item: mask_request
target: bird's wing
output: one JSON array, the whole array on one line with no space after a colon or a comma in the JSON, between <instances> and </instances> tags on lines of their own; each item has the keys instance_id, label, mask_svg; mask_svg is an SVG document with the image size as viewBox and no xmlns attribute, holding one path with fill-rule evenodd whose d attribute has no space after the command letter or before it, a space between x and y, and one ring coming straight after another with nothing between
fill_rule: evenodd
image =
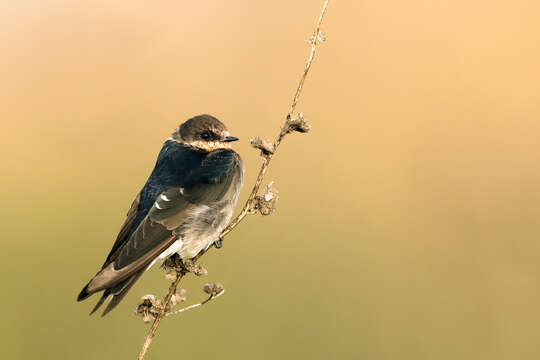
<instances>
[{"instance_id":1,"label":"bird's wing","mask_svg":"<svg viewBox=\"0 0 540 360\"><path fill-rule=\"evenodd\" d=\"M143 220L161 192L167 189L167 185L171 185L180 184L185 176L199 167L202 159L201 153L194 152L191 148L168 139L164 144L158 155L154 169L148 181L132 203L125 220L109 253L102 267L104 268L117 258L122 248L126 243Z\"/></svg>"},{"instance_id":2,"label":"bird's wing","mask_svg":"<svg viewBox=\"0 0 540 360\"><path fill-rule=\"evenodd\" d=\"M138 271L147 266L176 240L173 230L182 224L190 211L210 203L221 200L227 192L235 175L241 167L241 163L237 154L230 150L218 150L210 153L201 163L199 167L187 173L181 182L183 186L170 187L158 195L148 213L129 237L116 251L115 256L110 256L110 260L102 270L91 280L86 289L87 293L93 293L110 287L124 280Z\"/></svg>"},{"instance_id":3,"label":"bird's wing","mask_svg":"<svg viewBox=\"0 0 540 360\"><path fill-rule=\"evenodd\" d=\"M139 193L133 201L129 210L127 213L126 218L117 236L116 240L103 265L102 268L106 267L108 264L116 258L121 247L128 239L133 225L138 213L138 209L140 202L141 194Z\"/></svg>"},{"instance_id":4,"label":"bird's wing","mask_svg":"<svg viewBox=\"0 0 540 360\"><path fill-rule=\"evenodd\" d=\"M146 254L157 248L161 248L163 242L171 236L173 230L182 225L190 213L197 213L197 208L206 206L222 199L229 189L236 173L240 171L241 165L238 155L230 150L218 150L210 153L202 162L200 167L186 175L183 186L169 188L161 193L156 199L148 214L122 249L114 262L115 268L119 269L142 261ZM139 268L144 265L135 266Z\"/></svg>"}]
</instances>

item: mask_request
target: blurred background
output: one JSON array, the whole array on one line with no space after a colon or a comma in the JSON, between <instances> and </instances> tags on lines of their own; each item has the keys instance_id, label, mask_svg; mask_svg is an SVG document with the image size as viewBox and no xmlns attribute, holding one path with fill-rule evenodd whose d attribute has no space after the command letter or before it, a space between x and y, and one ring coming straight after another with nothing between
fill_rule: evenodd
<instances>
[{"instance_id":1,"label":"blurred background","mask_svg":"<svg viewBox=\"0 0 540 360\"><path fill-rule=\"evenodd\" d=\"M540 3L536 1L408 1L331 1L323 29L328 38L319 50L298 107L314 128L309 134L288 136L272 164L266 181L274 180L281 194L277 212L268 217L251 216L226 239L223 249L206 254L201 263L210 271L206 278L190 278L183 285L188 291L188 304L203 299L202 284L212 281L224 283L227 293L209 305L163 321L147 359L183 358L260 359L538 359L540 355L539 223L540 211ZM309 52L308 41L323 1L83 1L47 0L16 2L2 0L0 15L0 101L2 172L0 186L3 203L1 264L3 359L134 359L149 327L132 313L141 295L151 293L162 297L169 283L157 267L146 273L116 310L105 318L87 316L98 297L76 304L76 295L104 261L131 202L150 173L161 144L177 125L194 115L207 112L220 118L241 141L236 146L247 166L246 185L240 201L245 201L261 160L248 143L251 136L275 137L288 109Z\"/></svg>"}]
</instances>

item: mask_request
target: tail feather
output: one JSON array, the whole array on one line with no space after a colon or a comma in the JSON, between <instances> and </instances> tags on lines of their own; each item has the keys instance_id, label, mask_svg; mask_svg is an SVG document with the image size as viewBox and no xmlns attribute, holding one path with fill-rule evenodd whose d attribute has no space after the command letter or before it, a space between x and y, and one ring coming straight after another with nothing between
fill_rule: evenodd
<instances>
[{"instance_id":1,"label":"tail feather","mask_svg":"<svg viewBox=\"0 0 540 360\"><path fill-rule=\"evenodd\" d=\"M144 269L134 274L129 278L125 280L121 287L116 286L110 289L112 294L114 294L112 298L103 312L101 316L103 317L116 307L121 301L132 287L137 280L141 276L145 269Z\"/></svg>"},{"instance_id":2,"label":"tail feather","mask_svg":"<svg viewBox=\"0 0 540 360\"><path fill-rule=\"evenodd\" d=\"M107 305L101 316L104 316L116 307L125 296L134 284L146 269L143 268L135 273L129 277L109 288L105 289L101 297L96 304L90 313L90 316L97 311L105 302L112 294L112 298ZM88 291L88 283L81 291L77 297L77 301L81 301L91 296L94 292Z\"/></svg>"},{"instance_id":3,"label":"tail feather","mask_svg":"<svg viewBox=\"0 0 540 360\"><path fill-rule=\"evenodd\" d=\"M89 314L90 315L91 315L97 311L103 304L110 294L108 290L107 290L105 291L104 291L101 297L92 310Z\"/></svg>"},{"instance_id":4,"label":"tail feather","mask_svg":"<svg viewBox=\"0 0 540 360\"><path fill-rule=\"evenodd\" d=\"M78 303L79 302L86 299L87 298L91 295L93 295L89 292L88 291L88 283L82 290L79 294L77 298Z\"/></svg>"}]
</instances>

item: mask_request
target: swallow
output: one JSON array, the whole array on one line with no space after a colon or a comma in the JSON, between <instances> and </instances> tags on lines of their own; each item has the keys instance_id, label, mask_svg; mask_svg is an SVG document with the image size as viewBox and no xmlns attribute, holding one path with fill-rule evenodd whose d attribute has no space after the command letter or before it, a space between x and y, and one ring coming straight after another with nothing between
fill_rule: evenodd
<instances>
[{"instance_id":1,"label":"swallow","mask_svg":"<svg viewBox=\"0 0 540 360\"><path fill-rule=\"evenodd\" d=\"M207 248L218 239L221 232L230 221L243 183L244 166L239 154L232 149L231 142L239 140L229 134L225 125L215 117L208 115L198 115L182 123L163 144L154 168L142 189L135 198L115 241L102 267L83 289L78 296L77 301L83 300L95 293L104 292L90 314L96 312L108 298L111 298L101 316L104 316L117 306L141 275L157 261L162 261L175 254L184 260L193 258L202 250Z\"/></svg>"}]
</instances>

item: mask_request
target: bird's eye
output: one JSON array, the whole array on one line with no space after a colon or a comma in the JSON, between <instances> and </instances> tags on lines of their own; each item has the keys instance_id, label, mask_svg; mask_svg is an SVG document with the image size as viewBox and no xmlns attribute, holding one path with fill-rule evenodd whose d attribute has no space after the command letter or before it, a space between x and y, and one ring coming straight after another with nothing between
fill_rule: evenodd
<instances>
[{"instance_id":1,"label":"bird's eye","mask_svg":"<svg viewBox=\"0 0 540 360\"><path fill-rule=\"evenodd\" d=\"M201 138L204 140L209 140L211 137L211 133L209 131L205 131L201 134Z\"/></svg>"}]
</instances>

